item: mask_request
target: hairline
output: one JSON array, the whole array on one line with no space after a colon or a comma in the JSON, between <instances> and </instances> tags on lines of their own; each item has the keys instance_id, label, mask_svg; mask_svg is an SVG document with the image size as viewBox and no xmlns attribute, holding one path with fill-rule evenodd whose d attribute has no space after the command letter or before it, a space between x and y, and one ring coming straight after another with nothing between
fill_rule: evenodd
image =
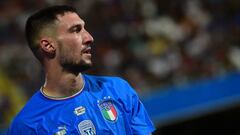
<instances>
[{"instance_id":1,"label":"hairline","mask_svg":"<svg viewBox=\"0 0 240 135\"><path fill-rule=\"evenodd\" d=\"M62 12L55 14L55 18L51 21L47 22L41 26L34 37L32 37L32 40L29 44L28 42L29 46L35 55L41 55L37 52L39 52L40 46L40 41L42 36L45 35L47 37L54 37L52 36L56 37L57 35L57 26L59 21L60 23L59 17L63 16L67 13L74 13L78 15L80 17L79 13L75 10L74 9L72 10L66 10ZM40 57L36 56L39 60L40 62L42 61ZM45 31L48 31L48 30L50 31L45 33ZM34 14L40 13L38 12Z\"/></svg>"}]
</instances>

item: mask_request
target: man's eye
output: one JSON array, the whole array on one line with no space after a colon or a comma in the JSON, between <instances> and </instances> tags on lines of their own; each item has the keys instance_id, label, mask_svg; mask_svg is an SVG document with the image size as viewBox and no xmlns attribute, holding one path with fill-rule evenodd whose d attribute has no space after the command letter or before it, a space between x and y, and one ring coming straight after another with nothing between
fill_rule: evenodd
<instances>
[{"instance_id":1,"label":"man's eye","mask_svg":"<svg viewBox=\"0 0 240 135\"><path fill-rule=\"evenodd\" d=\"M78 33L82 30L78 27L74 29L73 32L74 32Z\"/></svg>"},{"instance_id":2,"label":"man's eye","mask_svg":"<svg viewBox=\"0 0 240 135\"><path fill-rule=\"evenodd\" d=\"M82 28L83 27L79 24L80 25L75 25L71 27L68 31L71 33L77 33L81 32Z\"/></svg>"}]
</instances>

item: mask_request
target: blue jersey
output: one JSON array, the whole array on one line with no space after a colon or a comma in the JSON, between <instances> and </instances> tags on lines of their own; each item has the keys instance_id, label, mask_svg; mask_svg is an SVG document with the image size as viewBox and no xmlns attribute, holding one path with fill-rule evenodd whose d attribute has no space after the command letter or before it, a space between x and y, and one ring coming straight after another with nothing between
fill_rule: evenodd
<instances>
[{"instance_id":1,"label":"blue jersey","mask_svg":"<svg viewBox=\"0 0 240 135\"><path fill-rule=\"evenodd\" d=\"M8 131L8 135L134 135L146 135L154 131L155 129L143 105L135 92L127 82L122 79L115 77L100 77L88 75L82 75L84 79L84 87L80 92L70 97L62 99L56 99L48 97L40 90L33 95L33 96L13 121Z\"/></svg>"}]
</instances>

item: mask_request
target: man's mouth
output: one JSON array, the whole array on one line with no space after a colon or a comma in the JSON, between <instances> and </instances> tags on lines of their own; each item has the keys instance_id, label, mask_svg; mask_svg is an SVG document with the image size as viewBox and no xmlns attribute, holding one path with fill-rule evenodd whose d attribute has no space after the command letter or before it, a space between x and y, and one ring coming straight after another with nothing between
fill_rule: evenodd
<instances>
[{"instance_id":1,"label":"man's mouth","mask_svg":"<svg viewBox=\"0 0 240 135\"><path fill-rule=\"evenodd\" d=\"M83 50L83 54L91 54L91 47L88 47Z\"/></svg>"}]
</instances>

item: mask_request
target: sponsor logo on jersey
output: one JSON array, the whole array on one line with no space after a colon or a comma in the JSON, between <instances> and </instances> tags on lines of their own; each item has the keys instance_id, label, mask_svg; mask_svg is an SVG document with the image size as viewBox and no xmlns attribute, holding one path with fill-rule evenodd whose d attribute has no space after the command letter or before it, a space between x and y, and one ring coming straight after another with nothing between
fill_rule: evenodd
<instances>
[{"instance_id":1,"label":"sponsor logo on jersey","mask_svg":"<svg viewBox=\"0 0 240 135\"><path fill-rule=\"evenodd\" d=\"M58 127L58 131L53 135L66 135L67 134L67 130L66 126L62 126Z\"/></svg>"},{"instance_id":2,"label":"sponsor logo on jersey","mask_svg":"<svg viewBox=\"0 0 240 135\"><path fill-rule=\"evenodd\" d=\"M96 131L95 127L92 122L91 120L85 120L81 121L78 125L78 128L81 134L82 135L96 135Z\"/></svg>"},{"instance_id":3,"label":"sponsor logo on jersey","mask_svg":"<svg viewBox=\"0 0 240 135\"><path fill-rule=\"evenodd\" d=\"M85 107L81 106L79 107L78 107L74 109L74 113L78 116L84 114L86 110Z\"/></svg>"},{"instance_id":4,"label":"sponsor logo on jersey","mask_svg":"<svg viewBox=\"0 0 240 135\"><path fill-rule=\"evenodd\" d=\"M113 105L112 100L103 100L105 101L100 101L99 104L100 109L102 114L106 120L111 121L116 121L117 119L117 110L115 108L114 103Z\"/></svg>"}]
</instances>

